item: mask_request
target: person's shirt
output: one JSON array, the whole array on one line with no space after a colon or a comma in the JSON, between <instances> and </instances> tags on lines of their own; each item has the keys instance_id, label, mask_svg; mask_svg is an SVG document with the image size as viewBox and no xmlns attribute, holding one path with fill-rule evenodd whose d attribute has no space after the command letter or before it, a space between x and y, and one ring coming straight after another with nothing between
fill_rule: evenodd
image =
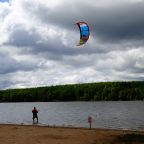
<instances>
[{"instance_id":1,"label":"person's shirt","mask_svg":"<svg viewBox=\"0 0 144 144\"><path fill-rule=\"evenodd\" d=\"M34 115L37 115L38 111L35 109L33 109L32 112Z\"/></svg>"}]
</instances>

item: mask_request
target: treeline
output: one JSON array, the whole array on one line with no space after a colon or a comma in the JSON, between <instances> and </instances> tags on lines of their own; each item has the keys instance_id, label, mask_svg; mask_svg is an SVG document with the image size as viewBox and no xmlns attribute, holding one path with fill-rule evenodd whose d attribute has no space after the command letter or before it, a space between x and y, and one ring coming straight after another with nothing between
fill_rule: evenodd
<instances>
[{"instance_id":1,"label":"treeline","mask_svg":"<svg viewBox=\"0 0 144 144\"><path fill-rule=\"evenodd\" d=\"M0 90L0 102L34 102L41 101L39 102L58 101L118 101L123 100L121 101L134 100L144 100L144 84L143 80L138 82L134 81L135 82L111 82L91 83L82 84L62 85L56 86L40 87L34 88L16 89Z\"/></svg>"}]
</instances>

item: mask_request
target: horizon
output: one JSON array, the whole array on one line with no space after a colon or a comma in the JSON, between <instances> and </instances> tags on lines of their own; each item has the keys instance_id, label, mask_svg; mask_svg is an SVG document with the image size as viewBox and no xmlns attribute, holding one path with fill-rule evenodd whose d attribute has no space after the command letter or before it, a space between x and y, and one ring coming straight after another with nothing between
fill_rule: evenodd
<instances>
[{"instance_id":1,"label":"horizon","mask_svg":"<svg viewBox=\"0 0 144 144\"><path fill-rule=\"evenodd\" d=\"M100 82L95 82L81 83L74 83L68 84L67 82L67 84L53 85L44 85L46 86L42 85L44 86L32 87L22 87L12 88L4 89L0 89L0 91L10 90L23 89L32 89L41 88L50 87L65 86L78 85L93 84L108 83L127 83L140 82L144 82L144 81L102 81Z\"/></svg>"}]
</instances>

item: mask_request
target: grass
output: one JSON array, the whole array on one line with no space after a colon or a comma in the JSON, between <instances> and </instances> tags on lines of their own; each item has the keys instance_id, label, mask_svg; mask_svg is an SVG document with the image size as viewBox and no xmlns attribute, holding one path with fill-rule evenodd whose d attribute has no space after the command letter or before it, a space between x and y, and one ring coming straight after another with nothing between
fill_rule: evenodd
<instances>
[{"instance_id":1,"label":"grass","mask_svg":"<svg viewBox=\"0 0 144 144\"><path fill-rule=\"evenodd\" d=\"M96 141L93 143L91 144L144 144L144 134L134 133L126 133L128 134L124 133L126 134L122 134L112 137L112 139L106 140L105 139L102 141Z\"/></svg>"},{"instance_id":2,"label":"grass","mask_svg":"<svg viewBox=\"0 0 144 144\"><path fill-rule=\"evenodd\" d=\"M136 142L140 143L144 143L144 134L126 134L118 136L118 140L125 143Z\"/></svg>"}]
</instances>

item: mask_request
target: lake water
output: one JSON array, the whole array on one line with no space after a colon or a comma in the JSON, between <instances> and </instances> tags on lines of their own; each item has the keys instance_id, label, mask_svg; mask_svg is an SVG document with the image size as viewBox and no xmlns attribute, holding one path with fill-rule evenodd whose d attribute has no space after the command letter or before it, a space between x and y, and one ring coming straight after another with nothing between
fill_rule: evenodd
<instances>
[{"instance_id":1,"label":"lake water","mask_svg":"<svg viewBox=\"0 0 144 144\"><path fill-rule=\"evenodd\" d=\"M144 101L127 101L125 102L119 101L117 102L48 102L26 103L0 103L0 123L3 124L32 124L32 114L31 110L32 110L34 106L39 110L38 117L39 115L39 121L41 125L60 126L84 127L89 127L89 125L87 121L88 116L92 116L92 127L97 128L112 128L125 129L144 130Z\"/></svg>"}]
</instances>

